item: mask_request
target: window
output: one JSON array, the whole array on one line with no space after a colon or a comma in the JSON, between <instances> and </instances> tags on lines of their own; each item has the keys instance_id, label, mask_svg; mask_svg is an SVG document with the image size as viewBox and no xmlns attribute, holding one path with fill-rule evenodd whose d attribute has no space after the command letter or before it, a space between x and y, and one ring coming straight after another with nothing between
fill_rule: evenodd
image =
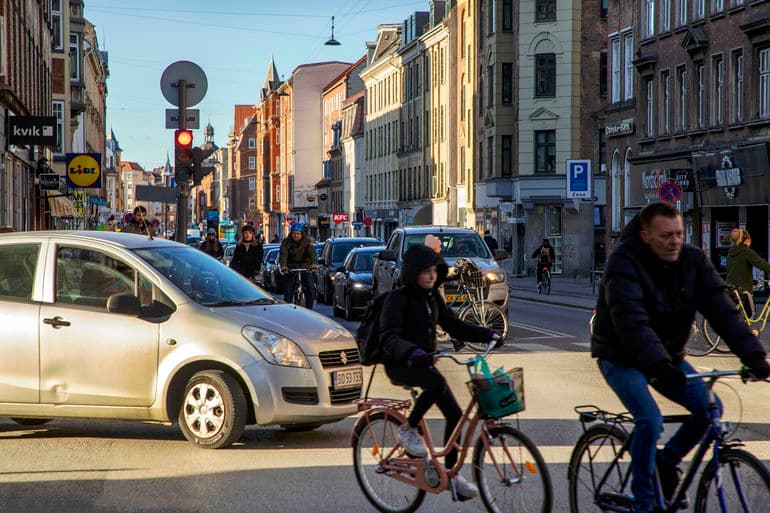
<instances>
[{"instance_id":1,"label":"window","mask_svg":"<svg viewBox=\"0 0 770 513\"><path fill-rule=\"evenodd\" d=\"M488 66L487 81L487 105L490 106L494 105L494 65L490 65L492 66Z\"/></svg>"},{"instance_id":2,"label":"window","mask_svg":"<svg viewBox=\"0 0 770 513\"><path fill-rule=\"evenodd\" d=\"M69 47L70 73L70 79L73 81L80 81L80 59L79 34L70 34L69 39Z\"/></svg>"},{"instance_id":3,"label":"window","mask_svg":"<svg viewBox=\"0 0 770 513\"><path fill-rule=\"evenodd\" d=\"M770 117L770 48L764 48L759 53L759 88L758 92L759 108L759 117L764 118Z\"/></svg>"},{"instance_id":4,"label":"window","mask_svg":"<svg viewBox=\"0 0 770 513\"><path fill-rule=\"evenodd\" d=\"M712 65L713 87L711 112L712 114L712 125L718 126L723 124L723 109L724 93L723 60L721 55L714 58Z\"/></svg>"},{"instance_id":5,"label":"window","mask_svg":"<svg viewBox=\"0 0 770 513\"><path fill-rule=\"evenodd\" d=\"M490 34L495 32L495 5L498 0L490 0L487 2L488 8L487 12L488 16L488 33Z\"/></svg>"},{"instance_id":6,"label":"window","mask_svg":"<svg viewBox=\"0 0 770 513\"><path fill-rule=\"evenodd\" d=\"M535 80L535 97L554 97L556 92L555 73L556 73L555 54L551 53L547 54L537 54L535 58L536 59Z\"/></svg>"},{"instance_id":7,"label":"window","mask_svg":"<svg viewBox=\"0 0 770 513\"><path fill-rule=\"evenodd\" d=\"M655 23L654 0L644 0L644 11L643 16L644 30L643 35L646 37L652 37L655 33Z\"/></svg>"},{"instance_id":8,"label":"window","mask_svg":"<svg viewBox=\"0 0 770 513\"><path fill-rule=\"evenodd\" d=\"M733 121L738 122L743 121L743 90L744 86L743 82L744 78L743 63L743 57L742 53L736 53L733 57L733 71L734 75L733 84L733 94L734 98L732 103L734 111Z\"/></svg>"},{"instance_id":9,"label":"window","mask_svg":"<svg viewBox=\"0 0 770 513\"><path fill-rule=\"evenodd\" d=\"M670 30L671 6L671 0L661 0L661 7L660 11L661 15L661 31L665 32Z\"/></svg>"},{"instance_id":10,"label":"window","mask_svg":"<svg viewBox=\"0 0 770 513\"><path fill-rule=\"evenodd\" d=\"M512 168L512 136L508 135L503 135L501 138L501 177L510 177Z\"/></svg>"},{"instance_id":11,"label":"window","mask_svg":"<svg viewBox=\"0 0 770 513\"><path fill-rule=\"evenodd\" d=\"M248 138L248 148L251 149L257 148L256 147L256 139L252 137Z\"/></svg>"},{"instance_id":12,"label":"window","mask_svg":"<svg viewBox=\"0 0 770 513\"><path fill-rule=\"evenodd\" d=\"M649 78L646 82L646 130L645 134L649 137L654 136L654 117L655 113L654 92L654 80Z\"/></svg>"},{"instance_id":13,"label":"window","mask_svg":"<svg viewBox=\"0 0 770 513\"><path fill-rule=\"evenodd\" d=\"M698 111L698 127L700 128L705 125L705 102L704 65L699 63L696 67L696 75L698 83L697 97L698 105L697 107Z\"/></svg>"},{"instance_id":14,"label":"window","mask_svg":"<svg viewBox=\"0 0 770 513\"><path fill-rule=\"evenodd\" d=\"M695 0L695 18L697 19L701 19L705 17L705 0Z\"/></svg>"},{"instance_id":15,"label":"window","mask_svg":"<svg viewBox=\"0 0 770 513\"><path fill-rule=\"evenodd\" d=\"M248 177L248 190L251 191L255 191L256 189L256 177L252 176Z\"/></svg>"},{"instance_id":16,"label":"window","mask_svg":"<svg viewBox=\"0 0 770 513\"><path fill-rule=\"evenodd\" d=\"M556 144L555 140L556 130L542 130L535 132L534 146L535 168L535 173L555 173L555 168Z\"/></svg>"},{"instance_id":17,"label":"window","mask_svg":"<svg viewBox=\"0 0 770 513\"><path fill-rule=\"evenodd\" d=\"M677 26L683 26L687 24L687 10L688 0L677 0L678 5L678 9Z\"/></svg>"},{"instance_id":18,"label":"window","mask_svg":"<svg viewBox=\"0 0 770 513\"><path fill-rule=\"evenodd\" d=\"M502 104L512 104L513 79L513 67L512 63L502 63ZM461 110L464 109L464 102L461 101ZM464 91L464 84L463 89Z\"/></svg>"},{"instance_id":19,"label":"window","mask_svg":"<svg viewBox=\"0 0 770 513\"><path fill-rule=\"evenodd\" d=\"M513 8L512 6L513 0L503 0L503 31L513 31Z\"/></svg>"},{"instance_id":20,"label":"window","mask_svg":"<svg viewBox=\"0 0 770 513\"><path fill-rule=\"evenodd\" d=\"M624 99L628 100L633 98L633 82L634 78L633 63L633 49L634 45L633 34L627 34L624 38Z\"/></svg>"},{"instance_id":21,"label":"window","mask_svg":"<svg viewBox=\"0 0 770 513\"><path fill-rule=\"evenodd\" d=\"M714 13L719 13L723 11L724 9L724 1L722 0L714 0Z\"/></svg>"},{"instance_id":22,"label":"window","mask_svg":"<svg viewBox=\"0 0 770 513\"><path fill-rule=\"evenodd\" d=\"M494 175L494 137L490 136L487 139L487 163L486 176L490 177Z\"/></svg>"},{"instance_id":23,"label":"window","mask_svg":"<svg viewBox=\"0 0 770 513\"><path fill-rule=\"evenodd\" d=\"M55 50L63 51L63 46L62 35L63 31L62 24L62 13L61 0L51 0L51 9L53 30L52 47Z\"/></svg>"},{"instance_id":24,"label":"window","mask_svg":"<svg viewBox=\"0 0 770 513\"><path fill-rule=\"evenodd\" d=\"M3 300L12 299L31 300L36 272L36 267L40 248L40 244L15 244L0 247L0 258L5 263L0 269L0 296Z\"/></svg>"},{"instance_id":25,"label":"window","mask_svg":"<svg viewBox=\"0 0 770 513\"><path fill-rule=\"evenodd\" d=\"M599 85L599 89L600 97L605 98L607 97L607 91L608 79L607 75L608 69L608 61L607 63L608 56L606 51L602 51L600 54L600 68Z\"/></svg>"},{"instance_id":26,"label":"window","mask_svg":"<svg viewBox=\"0 0 770 513\"><path fill-rule=\"evenodd\" d=\"M606 19L608 14L608 0L601 0L600 11L600 16L602 19Z\"/></svg>"},{"instance_id":27,"label":"window","mask_svg":"<svg viewBox=\"0 0 770 513\"><path fill-rule=\"evenodd\" d=\"M64 153L63 139L64 131L64 101L52 101L52 112L56 120L56 145L54 149L54 153Z\"/></svg>"},{"instance_id":28,"label":"window","mask_svg":"<svg viewBox=\"0 0 770 513\"><path fill-rule=\"evenodd\" d=\"M56 303L72 304L106 309L107 301L110 296L116 294L135 294L136 271L127 264L101 252L82 248L68 247L59 247L56 257L56 282L55 299Z\"/></svg>"},{"instance_id":29,"label":"window","mask_svg":"<svg viewBox=\"0 0 770 513\"><path fill-rule=\"evenodd\" d=\"M536 0L535 13L535 21L556 21L556 0Z\"/></svg>"},{"instance_id":30,"label":"window","mask_svg":"<svg viewBox=\"0 0 770 513\"><path fill-rule=\"evenodd\" d=\"M249 170L253 170L256 169L256 157L254 156L249 156L248 159L248 168Z\"/></svg>"},{"instance_id":31,"label":"window","mask_svg":"<svg viewBox=\"0 0 770 513\"><path fill-rule=\"evenodd\" d=\"M667 71L662 74L661 80L662 92L662 122L660 128L662 134L670 134L670 107L671 103L670 86L670 75Z\"/></svg>"},{"instance_id":32,"label":"window","mask_svg":"<svg viewBox=\"0 0 770 513\"><path fill-rule=\"evenodd\" d=\"M678 71L678 77L679 97L678 110L679 128L683 131L687 130L687 73L685 68L680 68Z\"/></svg>"},{"instance_id":33,"label":"window","mask_svg":"<svg viewBox=\"0 0 770 513\"><path fill-rule=\"evenodd\" d=\"M611 85L611 99L612 103L616 103L620 101L620 41L619 39L613 39L611 43L612 72Z\"/></svg>"}]
</instances>

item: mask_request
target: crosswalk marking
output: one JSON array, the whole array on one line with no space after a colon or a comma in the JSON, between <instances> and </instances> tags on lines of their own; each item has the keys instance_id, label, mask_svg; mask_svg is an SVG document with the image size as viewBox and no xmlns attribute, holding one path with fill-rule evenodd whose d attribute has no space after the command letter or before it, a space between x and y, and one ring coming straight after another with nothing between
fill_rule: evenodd
<instances>
[{"instance_id":1,"label":"crosswalk marking","mask_svg":"<svg viewBox=\"0 0 770 513\"><path fill-rule=\"evenodd\" d=\"M545 336L541 337L521 337L526 339L539 338L574 338L574 336L569 334L556 331L550 330L536 326L515 322L509 322L509 328L514 327L523 329L531 331Z\"/></svg>"},{"instance_id":2,"label":"crosswalk marking","mask_svg":"<svg viewBox=\"0 0 770 513\"><path fill-rule=\"evenodd\" d=\"M590 349L590 342L573 342L570 344L576 346L581 347L586 349Z\"/></svg>"},{"instance_id":3,"label":"crosswalk marking","mask_svg":"<svg viewBox=\"0 0 770 513\"><path fill-rule=\"evenodd\" d=\"M506 343L506 348L512 348L529 351L540 351L544 352L551 351L562 351L564 350L557 347L549 346L544 344L532 343Z\"/></svg>"}]
</instances>

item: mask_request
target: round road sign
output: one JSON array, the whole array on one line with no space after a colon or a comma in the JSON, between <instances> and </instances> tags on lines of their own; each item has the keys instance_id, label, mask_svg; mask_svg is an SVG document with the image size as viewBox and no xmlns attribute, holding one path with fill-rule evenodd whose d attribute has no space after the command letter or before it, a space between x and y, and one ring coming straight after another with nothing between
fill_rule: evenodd
<instances>
[{"instance_id":1,"label":"round road sign","mask_svg":"<svg viewBox=\"0 0 770 513\"><path fill-rule=\"evenodd\" d=\"M668 180L661 183L658 189L659 198L665 202L672 203L676 201L680 198L681 194L681 189L679 185L673 180Z\"/></svg>"},{"instance_id":2,"label":"round road sign","mask_svg":"<svg viewBox=\"0 0 770 513\"><path fill-rule=\"evenodd\" d=\"M100 179L100 163L90 154L79 154L70 160L67 167L67 175L71 183L77 187L86 188L93 187Z\"/></svg>"},{"instance_id":3,"label":"round road sign","mask_svg":"<svg viewBox=\"0 0 770 513\"><path fill-rule=\"evenodd\" d=\"M174 106L179 106L179 93L177 85L178 81L183 80L188 84L187 88L186 107L190 107L199 103L203 98L207 91L207 78L204 71L195 63L188 61L176 61L167 67L162 74L160 84L161 91L165 99Z\"/></svg>"}]
</instances>

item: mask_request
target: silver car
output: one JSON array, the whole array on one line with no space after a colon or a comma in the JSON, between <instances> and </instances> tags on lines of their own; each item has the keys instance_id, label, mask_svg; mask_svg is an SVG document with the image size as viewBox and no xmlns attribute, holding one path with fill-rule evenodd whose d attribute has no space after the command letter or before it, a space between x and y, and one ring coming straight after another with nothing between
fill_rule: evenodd
<instances>
[{"instance_id":1,"label":"silver car","mask_svg":"<svg viewBox=\"0 0 770 513\"><path fill-rule=\"evenodd\" d=\"M335 322L312 311L280 302L240 275L195 248L167 240L113 232L61 231L0 234L0 318L4 331L0 364L0 416L11 417L23 424L43 423L55 418L118 419L170 423L178 421L186 439L204 448L223 448L238 440L247 424L278 425L297 430L310 429L345 418L358 410L352 401L360 397L362 376L356 345L350 333Z\"/></svg>"}]
</instances>

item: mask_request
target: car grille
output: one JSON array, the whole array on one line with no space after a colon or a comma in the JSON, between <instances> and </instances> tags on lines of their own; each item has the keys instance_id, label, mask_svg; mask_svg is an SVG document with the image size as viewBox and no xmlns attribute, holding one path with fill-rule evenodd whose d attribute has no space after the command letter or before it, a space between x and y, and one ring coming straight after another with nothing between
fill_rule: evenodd
<instances>
[{"instance_id":1,"label":"car grille","mask_svg":"<svg viewBox=\"0 0 770 513\"><path fill-rule=\"evenodd\" d=\"M331 367L341 367L353 365L359 365L360 359L357 348L352 348L350 349L320 352L319 357L321 363L324 368ZM343 362L342 353L344 353L346 361Z\"/></svg>"},{"instance_id":2,"label":"car grille","mask_svg":"<svg viewBox=\"0 0 770 513\"><path fill-rule=\"evenodd\" d=\"M284 387L281 389L284 401L291 403L309 405L315 405L319 403L318 392L316 387Z\"/></svg>"},{"instance_id":3,"label":"car grille","mask_svg":"<svg viewBox=\"0 0 770 513\"><path fill-rule=\"evenodd\" d=\"M361 397L361 388L350 388L352 389L335 390L329 389L330 396L332 404L348 403Z\"/></svg>"}]
</instances>

